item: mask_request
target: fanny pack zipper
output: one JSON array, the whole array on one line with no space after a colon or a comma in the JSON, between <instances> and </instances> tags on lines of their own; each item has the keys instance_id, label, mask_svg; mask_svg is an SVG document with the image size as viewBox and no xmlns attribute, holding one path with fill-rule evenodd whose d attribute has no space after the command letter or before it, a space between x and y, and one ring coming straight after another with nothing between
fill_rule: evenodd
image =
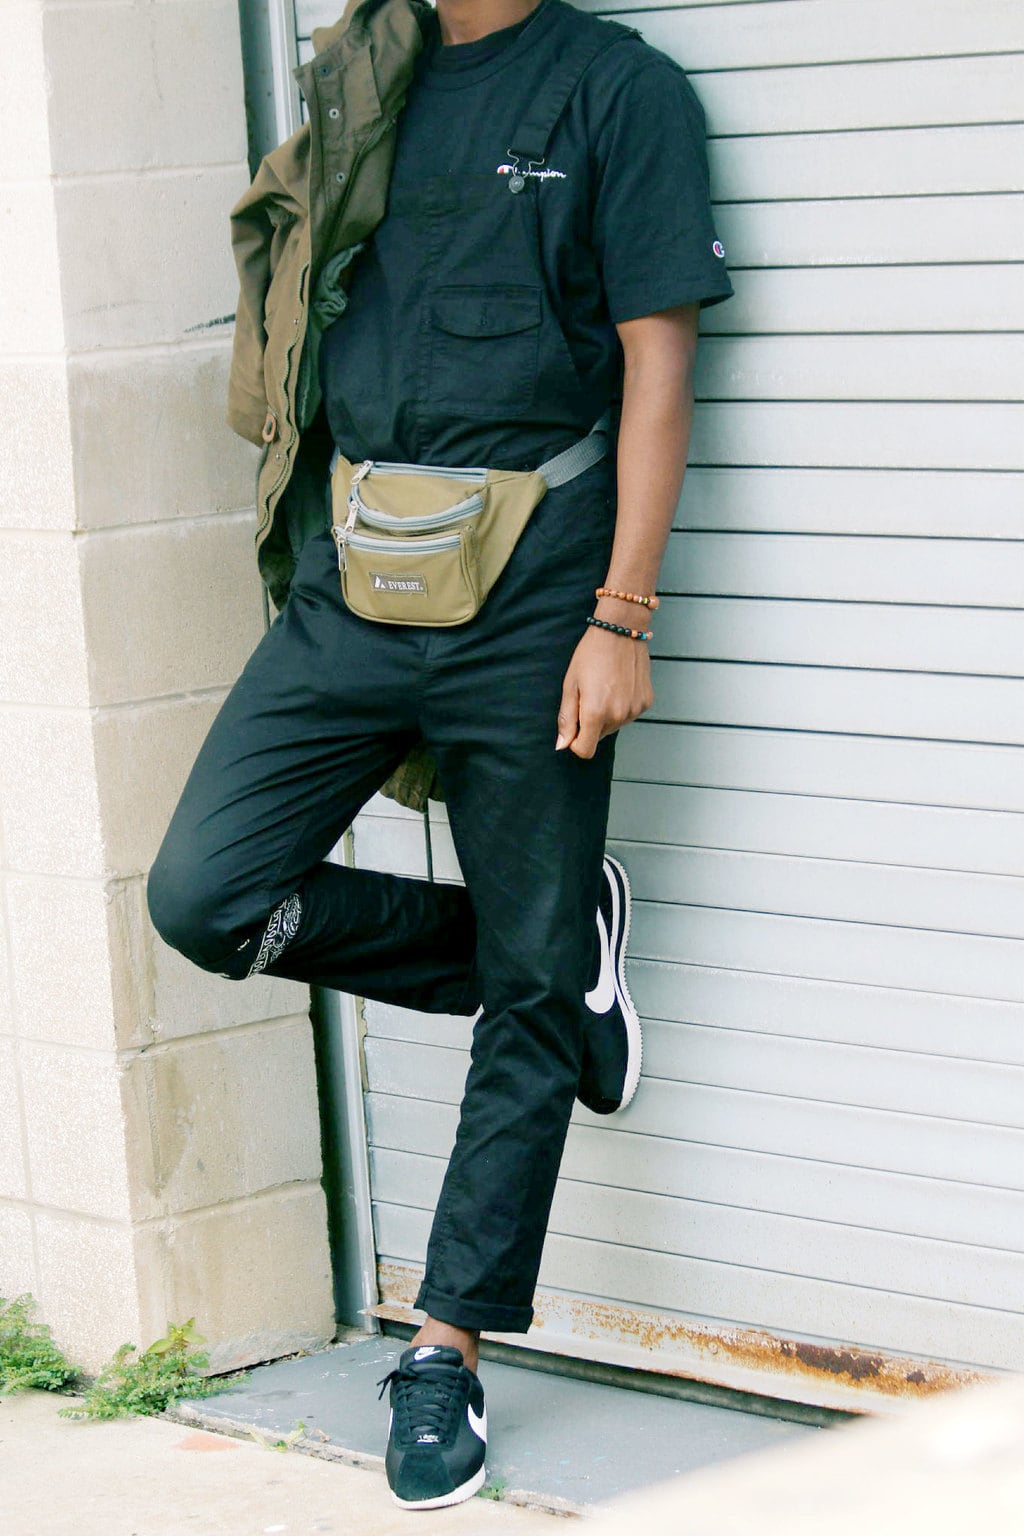
<instances>
[{"instance_id":1,"label":"fanny pack zipper","mask_svg":"<svg viewBox=\"0 0 1024 1536\"><path fill-rule=\"evenodd\" d=\"M367 552L390 555L395 554L417 554L457 547L460 542L460 533L426 539L406 540L385 540L357 533L350 533L346 542L357 548Z\"/></svg>"},{"instance_id":2,"label":"fanny pack zipper","mask_svg":"<svg viewBox=\"0 0 1024 1536\"><path fill-rule=\"evenodd\" d=\"M344 570L345 558L345 548L349 545L364 552L390 557L394 555L419 555L459 547L461 537L459 533L431 538L407 540L388 540L360 534L335 525L332 532L337 549L339 568Z\"/></svg>"},{"instance_id":3,"label":"fanny pack zipper","mask_svg":"<svg viewBox=\"0 0 1024 1536\"><path fill-rule=\"evenodd\" d=\"M371 461L373 474L400 474L431 475L483 484L489 471L485 468L474 467L464 468L451 468L443 466L434 466L385 461Z\"/></svg>"},{"instance_id":4,"label":"fanny pack zipper","mask_svg":"<svg viewBox=\"0 0 1024 1536\"><path fill-rule=\"evenodd\" d=\"M405 517L367 507L359 491L357 483L353 482L350 494L350 506L354 503L359 520L373 527L396 530L428 530L442 527L475 515L483 509L484 502L481 495L475 494L449 508L436 512Z\"/></svg>"}]
</instances>

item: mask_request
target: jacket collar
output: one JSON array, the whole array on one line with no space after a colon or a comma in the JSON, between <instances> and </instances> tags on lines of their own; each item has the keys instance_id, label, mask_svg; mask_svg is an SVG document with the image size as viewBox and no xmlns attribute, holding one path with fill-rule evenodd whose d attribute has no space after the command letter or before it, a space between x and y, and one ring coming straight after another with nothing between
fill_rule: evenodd
<instances>
[{"instance_id":1,"label":"jacket collar","mask_svg":"<svg viewBox=\"0 0 1024 1536\"><path fill-rule=\"evenodd\" d=\"M333 26L316 28L312 33L314 52L318 55L331 49L349 32L353 43L359 45L367 42L372 34L371 25L377 12L387 8L399 8L414 15L419 22L422 30L433 9L425 0L349 0L342 16Z\"/></svg>"}]
</instances>

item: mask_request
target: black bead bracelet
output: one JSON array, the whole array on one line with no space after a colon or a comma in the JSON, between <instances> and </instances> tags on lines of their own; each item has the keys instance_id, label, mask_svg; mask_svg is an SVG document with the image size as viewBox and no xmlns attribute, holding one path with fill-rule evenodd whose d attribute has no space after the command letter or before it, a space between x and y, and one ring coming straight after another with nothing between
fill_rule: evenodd
<instances>
[{"instance_id":1,"label":"black bead bracelet","mask_svg":"<svg viewBox=\"0 0 1024 1536\"><path fill-rule=\"evenodd\" d=\"M587 624L636 640L650 641L653 637L653 631L639 630L616 624L599 618L595 616L588 616L586 620Z\"/></svg>"}]
</instances>

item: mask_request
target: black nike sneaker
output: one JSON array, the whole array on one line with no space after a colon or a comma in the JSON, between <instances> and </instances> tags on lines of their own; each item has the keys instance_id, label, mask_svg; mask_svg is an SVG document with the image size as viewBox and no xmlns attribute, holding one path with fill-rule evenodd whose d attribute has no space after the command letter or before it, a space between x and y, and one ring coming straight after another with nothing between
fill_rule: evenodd
<instances>
[{"instance_id":1,"label":"black nike sneaker","mask_svg":"<svg viewBox=\"0 0 1024 1536\"><path fill-rule=\"evenodd\" d=\"M485 1479L486 1417L483 1388L476 1374L465 1366L461 1351L452 1346L422 1346L404 1350L397 1366L379 1384L382 1393L390 1383L391 1416L385 1466L394 1501L407 1509L430 1509L453 1505L469 1498L479 1490Z\"/></svg>"},{"instance_id":2,"label":"black nike sneaker","mask_svg":"<svg viewBox=\"0 0 1024 1536\"><path fill-rule=\"evenodd\" d=\"M596 954L590 987L585 994L584 1046L577 1098L595 1114L610 1114L627 1106L634 1095L640 1078L642 1051L640 1020L625 982L625 953L629 933L631 901L629 883L624 867L615 859L606 854L597 915Z\"/></svg>"}]
</instances>

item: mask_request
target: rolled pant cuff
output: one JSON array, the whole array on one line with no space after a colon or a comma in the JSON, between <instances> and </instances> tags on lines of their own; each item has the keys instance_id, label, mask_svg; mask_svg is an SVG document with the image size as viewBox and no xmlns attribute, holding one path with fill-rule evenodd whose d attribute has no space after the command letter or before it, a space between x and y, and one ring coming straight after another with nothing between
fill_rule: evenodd
<instances>
[{"instance_id":1,"label":"rolled pant cuff","mask_svg":"<svg viewBox=\"0 0 1024 1536\"><path fill-rule=\"evenodd\" d=\"M511 1306L463 1300L428 1289L425 1284L420 1287L414 1306L427 1312L432 1318L458 1328L507 1333L527 1333L533 1319L533 1306Z\"/></svg>"}]
</instances>

